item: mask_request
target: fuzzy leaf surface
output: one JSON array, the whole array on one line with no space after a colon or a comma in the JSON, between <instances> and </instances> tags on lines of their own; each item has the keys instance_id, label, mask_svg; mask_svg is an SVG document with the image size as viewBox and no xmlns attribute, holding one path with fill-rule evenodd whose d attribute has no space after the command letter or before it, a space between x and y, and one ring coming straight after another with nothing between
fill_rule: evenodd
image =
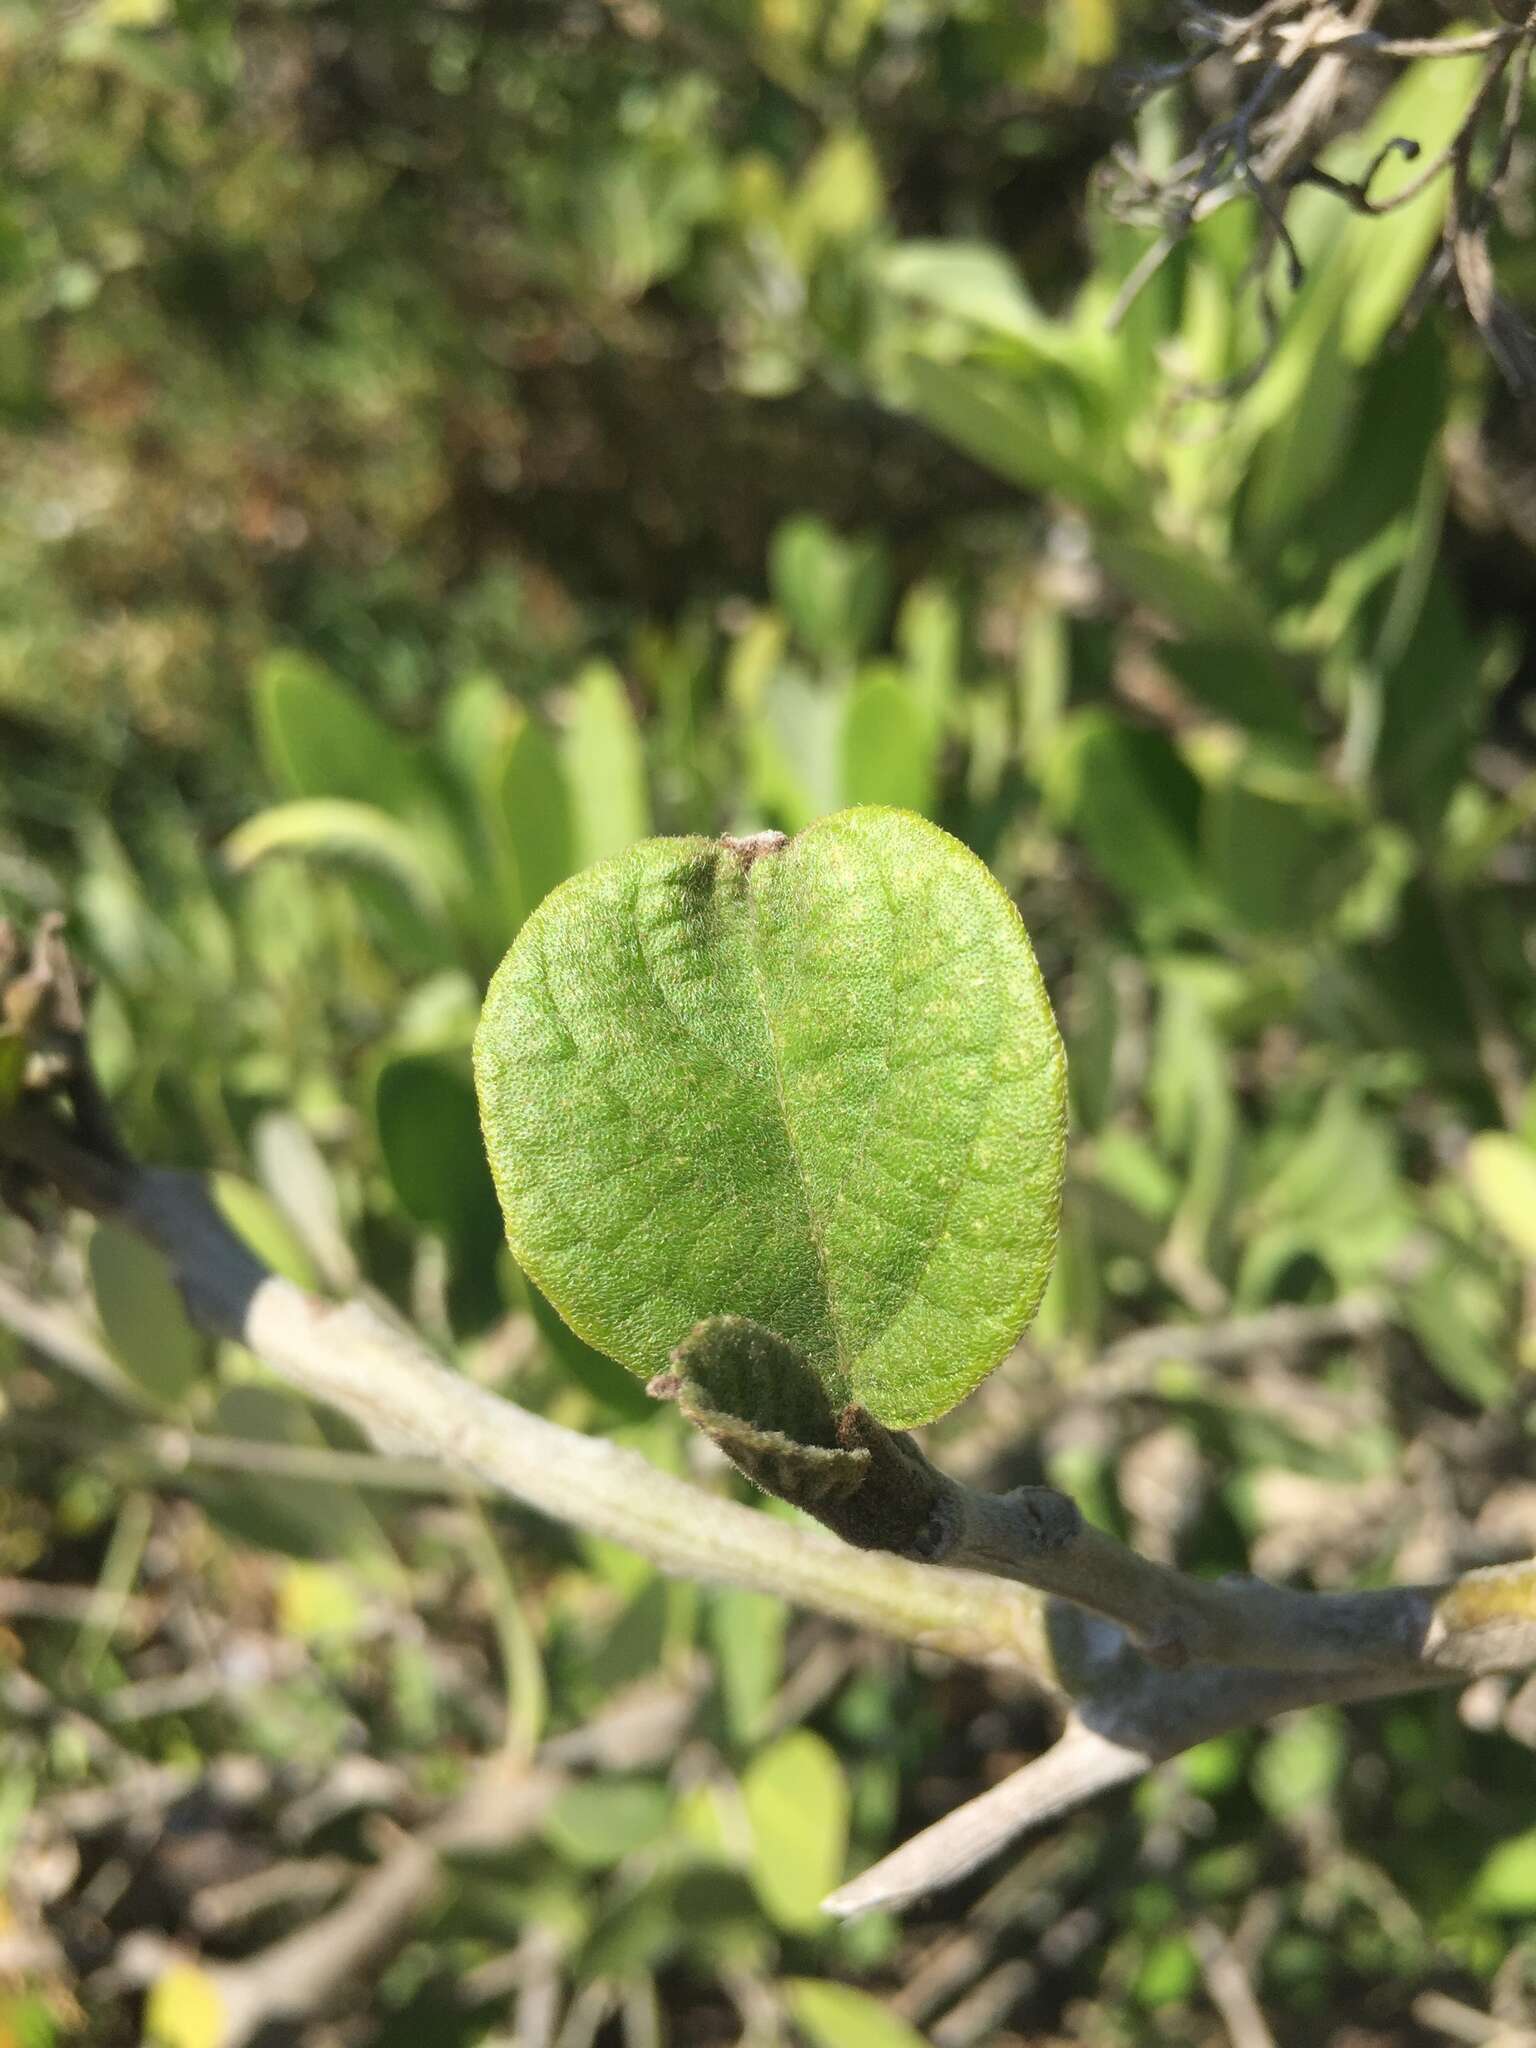
<instances>
[{"instance_id":1,"label":"fuzzy leaf surface","mask_svg":"<svg viewBox=\"0 0 1536 2048\"><path fill-rule=\"evenodd\" d=\"M475 1047L482 1122L514 1254L586 1341L648 1378L703 1318L743 1315L778 1335L810 1364L835 1411L851 1399L894 1428L942 1415L999 1361L1038 1306L1054 1251L1064 1157L1065 1062L1038 967L1017 912L976 856L935 826L905 811L866 806L823 818L777 849L752 853L704 838L649 840L563 884L532 915L492 983Z\"/></svg>"}]
</instances>

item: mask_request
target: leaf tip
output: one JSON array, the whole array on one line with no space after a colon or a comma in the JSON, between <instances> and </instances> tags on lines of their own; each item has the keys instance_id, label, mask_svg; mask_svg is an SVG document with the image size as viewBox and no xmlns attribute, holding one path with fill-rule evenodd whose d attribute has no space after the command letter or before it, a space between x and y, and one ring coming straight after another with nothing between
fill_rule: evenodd
<instances>
[{"instance_id":1,"label":"leaf tip","mask_svg":"<svg viewBox=\"0 0 1536 2048\"><path fill-rule=\"evenodd\" d=\"M727 851L735 855L744 868L750 868L758 859L781 851L788 843L788 835L779 830L767 829L746 836L722 835L720 843Z\"/></svg>"}]
</instances>

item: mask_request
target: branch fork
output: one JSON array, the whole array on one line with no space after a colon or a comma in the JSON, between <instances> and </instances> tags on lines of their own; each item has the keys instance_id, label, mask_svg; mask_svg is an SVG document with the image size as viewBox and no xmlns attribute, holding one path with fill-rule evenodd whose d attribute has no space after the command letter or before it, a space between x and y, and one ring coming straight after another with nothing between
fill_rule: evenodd
<instances>
[{"instance_id":1,"label":"branch fork","mask_svg":"<svg viewBox=\"0 0 1536 2048\"><path fill-rule=\"evenodd\" d=\"M1046 1486L990 1495L934 1467L916 1441L848 1403L835 1410L780 1339L738 1318L716 1318L692 1331L651 1391L677 1403L749 1476L817 1517L832 1534L783 1523L662 1472L636 1453L553 1423L489 1392L443 1364L421 1339L363 1299L330 1303L271 1273L231 1231L197 1178L140 1165L117 1140L87 1061L80 984L54 925L27 954L9 928L0 933L0 1033L27 1034L23 1085L0 1097L0 1197L35 1220L43 1195L131 1228L164 1255L196 1318L212 1333L241 1343L302 1394L346 1413L391 1454L401 1445L526 1507L632 1547L667 1572L771 1592L832 1617L956 1657L1022 1668L1063 1710L1063 1734L1050 1750L833 1894L827 1909L843 1915L900 1906L976 1868L1020 1834L1207 1738L1312 1703L1373 1698L1536 1664L1536 1560L1479 1570L1442 1584L1319 1595L1241 1578L1208 1582L1151 1562L1090 1526L1070 1498ZM44 1355L110 1389L111 1377L87 1365L93 1340L0 1286L0 1314ZM767 1413L753 1388L780 1389Z\"/></svg>"}]
</instances>

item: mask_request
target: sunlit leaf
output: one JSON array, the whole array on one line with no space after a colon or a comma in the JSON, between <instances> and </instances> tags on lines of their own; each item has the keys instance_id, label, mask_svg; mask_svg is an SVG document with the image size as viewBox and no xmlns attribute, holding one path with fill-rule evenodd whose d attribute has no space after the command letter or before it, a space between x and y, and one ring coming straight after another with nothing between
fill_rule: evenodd
<instances>
[{"instance_id":1,"label":"sunlit leaf","mask_svg":"<svg viewBox=\"0 0 1536 2048\"><path fill-rule=\"evenodd\" d=\"M531 919L491 986L475 1055L486 1138L514 1252L586 1340L649 1377L704 1316L743 1315L775 1333L809 1362L835 1408L854 1397L892 1425L942 1414L998 1361L1036 1308L1050 1266L1063 1161L1064 1063L1040 977L1018 915L975 857L944 833L906 813L871 808L842 813L763 853L699 840L653 841L566 884Z\"/></svg>"},{"instance_id":2,"label":"sunlit leaf","mask_svg":"<svg viewBox=\"0 0 1536 2048\"><path fill-rule=\"evenodd\" d=\"M596 662L583 672L572 689L563 749L570 776L571 830L576 860L586 864L620 852L644 836L649 827L650 813L643 748L622 681L608 665ZM531 817L526 809L528 780L541 770L536 742L527 742L534 752L515 761L504 800L519 806L518 829L524 855L535 860L533 885L567 854L557 845L535 849Z\"/></svg>"},{"instance_id":3,"label":"sunlit leaf","mask_svg":"<svg viewBox=\"0 0 1536 2048\"><path fill-rule=\"evenodd\" d=\"M756 1756L742 1776L742 1795L753 1834L752 1883L765 1909L778 1925L793 1930L813 1928L822 1923L821 1902L842 1878L847 1840L849 1792L842 1768L832 1749L818 1736L804 1728L784 1736Z\"/></svg>"},{"instance_id":4,"label":"sunlit leaf","mask_svg":"<svg viewBox=\"0 0 1536 2048\"><path fill-rule=\"evenodd\" d=\"M876 1998L854 1986L822 1979L794 1978L785 1980L784 1988L789 2008L798 2028L814 2048L927 2048L921 2035Z\"/></svg>"}]
</instances>

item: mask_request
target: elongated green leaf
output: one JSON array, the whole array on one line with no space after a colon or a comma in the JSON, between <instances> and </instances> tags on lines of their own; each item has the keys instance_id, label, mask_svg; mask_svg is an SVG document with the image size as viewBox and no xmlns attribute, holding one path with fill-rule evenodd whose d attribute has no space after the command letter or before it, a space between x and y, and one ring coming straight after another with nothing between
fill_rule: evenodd
<instances>
[{"instance_id":1,"label":"elongated green leaf","mask_svg":"<svg viewBox=\"0 0 1536 2048\"><path fill-rule=\"evenodd\" d=\"M1536 1149L1510 1133L1490 1131L1478 1134L1468 1143L1464 1168L1469 1187L1485 1217L1522 1258L1536 1261Z\"/></svg>"},{"instance_id":2,"label":"elongated green leaf","mask_svg":"<svg viewBox=\"0 0 1536 2048\"><path fill-rule=\"evenodd\" d=\"M1017 913L977 859L936 827L901 811L872 808L836 813L788 842L650 841L564 885L531 918L492 984L475 1047L482 1121L514 1253L576 1330L636 1372L651 1376L703 1317L745 1315L794 1346L822 1382L835 1409L852 1398L898 1428L943 1414L997 1363L1037 1307L1053 1253L1064 1155L1064 1059L1038 969Z\"/></svg>"},{"instance_id":3,"label":"elongated green leaf","mask_svg":"<svg viewBox=\"0 0 1536 2048\"><path fill-rule=\"evenodd\" d=\"M341 798L378 805L398 814L409 811L419 793L417 769L409 748L350 692L310 658L294 651L269 656L258 674L254 691L257 732L270 773L294 798Z\"/></svg>"},{"instance_id":4,"label":"elongated green leaf","mask_svg":"<svg viewBox=\"0 0 1536 2048\"><path fill-rule=\"evenodd\" d=\"M481 1246L491 1228L494 1211L477 1134L472 1088L461 1058L431 1053L411 1053L392 1058L380 1069L375 1092L375 1112L381 1147L400 1203L413 1218L467 1245Z\"/></svg>"},{"instance_id":5,"label":"elongated green leaf","mask_svg":"<svg viewBox=\"0 0 1536 2048\"><path fill-rule=\"evenodd\" d=\"M1109 452L1101 438L1089 434L1082 396L1060 378L1057 390L1045 391L1042 380L1010 378L986 364L945 363L914 355L902 368L903 398L908 407L958 446L997 473L1030 489L1057 492L1093 513L1121 514L1137 505L1141 494L1123 456Z\"/></svg>"},{"instance_id":6,"label":"elongated green leaf","mask_svg":"<svg viewBox=\"0 0 1536 2048\"><path fill-rule=\"evenodd\" d=\"M1061 735L1049 761L1048 786L1054 809L1079 833L1102 873L1156 925L1200 920L1209 908L1209 891L1200 870L1197 843L1200 785L1182 757L1161 734L1123 725L1104 712L1082 712Z\"/></svg>"},{"instance_id":7,"label":"elongated green leaf","mask_svg":"<svg viewBox=\"0 0 1536 2048\"><path fill-rule=\"evenodd\" d=\"M93 1232L88 1255L89 1273L102 1325L114 1355L135 1382L157 1401L173 1405L188 1392L201 1371L205 1348L190 1322L163 1258L134 1234L106 1222Z\"/></svg>"},{"instance_id":8,"label":"elongated green leaf","mask_svg":"<svg viewBox=\"0 0 1536 2048\"><path fill-rule=\"evenodd\" d=\"M817 685L792 668L773 675L764 686L744 732L751 793L763 814L788 831L795 831L839 807L839 748L848 700L847 687L828 683Z\"/></svg>"},{"instance_id":9,"label":"elongated green leaf","mask_svg":"<svg viewBox=\"0 0 1536 2048\"><path fill-rule=\"evenodd\" d=\"M788 1610L782 1601L769 1595L734 1589L721 1589L712 1596L707 1612L707 1626L715 1654L717 1680L730 1733L738 1743L753 1740L781 1680Z\"/></svg>"},{"instance_id":10,"label":"elongated green leaf","mask_svg":"<svg viewBox=\"0 0 1536 2048\"><path fill-rule=\"evenodd\" d=\"M877 671L861 678L848 700L843 736L843 783L845 799L854 804L878 803L926 813L933 806L937 729L914 690L897 673Z\"/></svg>"},{"instance_id":11,"label":"elongated green leaf","mask_svg":"<svg viewBox=\"0 0 1536 2048\"><path fill-rule=\"evenodd\" d=\"M1239 568L1190 546L1144 529L1103 534L1098 545L1101 558L1114 579L1154 610L1197 638L1260 651L1263 660L1273 663L1268 619L1261 602Z\"/></svg>"},{"instance_id":12,"label":"elongated green leaf","mask_svg":"<svg viewBox=\"0 0 1536 2048\"><path fill-rule=\"evenodd\" d=\"M890 569L882 546L867 539L843 539L821 519L810 515L786 521L775 533L770 552L770 575L774 593L804 648L824 661L848 660L858 655L879 631L888 605Z\"/></svg>"},{"instance_id":13,"label":"elongated green leaf","mask_svg":"<svg viewBox=\"0 0 1536 2048\"><path fill-rule=\"evenodd\" d=\"M309 1129L295 1116L285 1112L268 1112L258 1118L251 1132L251 1149L260 1183L328 1283L341 1293L354 1289L358 1278L357 1265L344 1228L338 1191L332 1172Z\"/></svg>"},{"instance_id":14,"label":"elongated green leaf","mask_svg":"<svg viewBox=\"0 0 1536 2048\"><path fill-rule=\"evenodd\" d=\"M496 822L515 867L516 902L513 906L514 930L545 895L569 876L575 865L572 801L560 750L546 726L535 717L523 715L507 747L495 788ZM640 788L632 763L627 771L618 760L619 746L611 736L605 743L588 736L585 746L612 759L611 776L630 776L634 790ZM643 793L632 801L632 815L623 829L644 832ZM589 706L587 731L591 731L594 715Z\"/></svg>"},{"instance_id":15,"label":"elongated green leaf","mask_svg":"<svg viewBox=\"0 0 1536 2048\"><path fill-rule=\"evenodd\" d=\"M264 1190L239 1176L222 1172L212 1175L210 1187L219 1210L236 1234L271 1268L299 1286L313 1290L319 1278L307 1247L294 1231L287 1217Z\"/></svg>"},{"instance_id":16,"label":"elongated green leaf","mask_svg":"<svg viewBox=\"0 0 1536 2048\"><path fill-rule=\"evenodd\" d=\"M1361 866L1361 832L1349 812L1316 776L1282 772L1253 759L1213 784L1206 793L1201 820L1201 839L1211 895L1221 898L1241 925L1253 931L1302 934L1318 931Z\"/></svg>"},{"instance_id":17,"label":"elongated green leaf","mask_svg":"<svg viewBox=\"0 0 1536 2048\"><path fill-rule=\"evenodd\" d=\"M821 1979L799 1978L787 1980L784 1987L794 2023L815 2048L926 2048L922 2035L871 1995L847 1984Z\"/></svg>"},{"instance_id":18,"label":"elongated green leaf","mask_svg":"<svg viewBox=\"0 0 1536 2048\"><path fill-rule=\"evenodd\" d=\"M576 858L588 863L620 852L646 834L650 820L643 747L621 679L609 665L595 662L584 671L574 687L565 750L570 776Z\"/></svg>"},{"instance_id":19,"label":"elongated green leaf","mask_svg":"<svg viewBox=\"0 0 1536 2048\"><path fill-rule=\"evenodd\" d=\"M440 917L444 907L436 878L416 834L373 804L341 798L309 798L273 806L252 816L224 841L224 855L237 872L245 871L262 859L284 853L354 862L395 881L425 916Z\"/></svg>"},{"instance_id":20,"label":"elongated green leaf","mask_svg":"<svg viewBox=\"0 0 1536 2048\"><path fill-rule=\"evenodd\" d=\"M873 266L880 282L894 294L933 311L962 320L1031 345L1060 360L1069 356L1072 340L1071 330L1052 321L1031 301L1016 268L990 244L913 241L888 250Z\"/></svg>"},{"instance_id":21,"label":"elongated green leaf","mask_svg":"<svg viewBox=\"0 0 1536 2048\"><path fill-rule=\"evenodd\" d=\"M387 1546L376 1516L355 1488L329 1480L279 1477L264 1471L249 1475L211 1474L198 1487L212 1518L242 1542L297 1558L320 1561L344 1557L359 1561L387 1556ZM305 1450L325 1450L329 1441L314 1412L303 1401L281 1389L252 1384L227 1387L220 1397L211 1422L216 1434Z\"/></svg>"},{"instance_id":22,"label":"elongated green leaf","mask_svg":"<svg viewBox=\"0 0 1536 2048\"><path fill-rule=\"evenodd\" d=\"M791 1930L814 1927L823 1921L819 1905L843 1875L850 1803L847 1783L836 1755L822 1738L802 1728L784 1736L756 1756L742 1778L742 1794L755 1841L750 1873L754 1888L773 1921Z\"/></svg>"}]
</instances>

